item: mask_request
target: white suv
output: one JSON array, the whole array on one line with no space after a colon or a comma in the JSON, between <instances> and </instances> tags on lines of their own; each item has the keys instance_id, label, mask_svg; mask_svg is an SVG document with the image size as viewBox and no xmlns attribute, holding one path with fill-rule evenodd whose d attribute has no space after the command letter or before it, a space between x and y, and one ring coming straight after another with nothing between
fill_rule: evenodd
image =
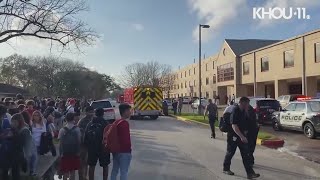
<instances>
[{"instance_id":1,"label":"white suv","mask_svg":"<svg viewBox=\"0 0 320 180\"><path fill-rule=\"evenodd\" d=\"M99 108L103 108L104 110L104 119L110 121L115 121L116 117L114 107L116 106L113 106L109 100L99 100L97 101L92 101L90 105L95 109Z\"/></svg>"}]
</instances>

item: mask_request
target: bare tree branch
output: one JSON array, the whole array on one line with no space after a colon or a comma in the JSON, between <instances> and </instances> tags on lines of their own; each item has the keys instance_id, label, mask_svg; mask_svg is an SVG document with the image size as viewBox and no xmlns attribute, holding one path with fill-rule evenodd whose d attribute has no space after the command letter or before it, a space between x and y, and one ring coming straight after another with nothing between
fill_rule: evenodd
<instances>
[{"instance_id":1,"label":"bare tree branch","mask_svg":"<svg viewBox=\"0 0 320 180\"><path fill-rule=\"evenodd\" d=\"M4 43L13 38L22 37L33 37L50 40L58 43L64 46L64 47L70 44L76 45L74 46L79 49L81 45L92 45L93 43L99 36L81 20L77 16L82 12L87 10L86 1L84 0L0 0L0 43Z\"/></svg>"}]
</instances>

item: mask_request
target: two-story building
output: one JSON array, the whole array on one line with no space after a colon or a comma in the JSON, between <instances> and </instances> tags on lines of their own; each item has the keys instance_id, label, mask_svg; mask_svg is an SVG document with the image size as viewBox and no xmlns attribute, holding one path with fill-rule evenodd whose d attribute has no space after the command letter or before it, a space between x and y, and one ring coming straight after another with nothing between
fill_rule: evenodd
<instances>
[{"instance_id":1,"label":"two-story building","mask_svg":"<svg viewBox=\"0 0 320 180\"><path fill-rule=\"evenodd\" d=\"M262 96L275 98L281 95L290 94L304 94L310 96L315 96L317 92L320 92L320 30L316 30L311 32L285 40L270 40L248 39L244 40L232 39L226 39L217 55L201 60L201 82L202 92L201 97L214 98L214 96L219 95L221 103L226 102L226 97L231 97L234 93L236 97L245 96ZM199 96L199 64L195 63L186 66L174 72L174 84L170 91L170 97L175 98L183 96Z\"/></svg>"}]
</instances>

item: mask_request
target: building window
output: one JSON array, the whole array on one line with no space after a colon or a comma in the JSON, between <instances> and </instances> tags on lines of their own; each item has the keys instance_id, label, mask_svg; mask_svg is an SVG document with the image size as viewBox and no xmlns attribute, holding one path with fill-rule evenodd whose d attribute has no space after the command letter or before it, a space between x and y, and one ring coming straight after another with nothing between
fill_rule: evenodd
<instances>
[{"instance_id":1,"label":"building window","mask_svg":"<svg viewBox=\"0 0 320 180\"><path fill-rule=\"evenodd\" d=\"M181 79L182 77L182 71L181 73Z\"/></svg>"},{"instance_id":2,"label":"building window","mask_svg":"<svg viewBox=\"0 0 320 180\"><path fill-rule=\"evenodd\" d=\"M195 98L197 95L197 93L195 91L194 94Z\"/></svg>"},{"instance_id":3,"label":"building window","mask_svg":"<svg viewBox=\"0 0 320 180\"><path fill-rule=\"evenodd\" d=\"M217 72L218 82L220 82L234 80L234 70L233 63L226 63L228 64L221 65L217 67Z\"/></svg>"},{"instance_id":4,"label":"building window","mask_svg":"<svg viewBox=\"0 0 320 180\"><path fill-rule=\"evenodd\" d=\"M196 68L194 68L194 75L196 72Z\"/></svg>"},{"instance_id":5,"label":"building window","mask_svg":"<svg viewBox=\"0 0 320 180\"><path fill-rule=\"evenodd\" d=\"M284 54L284 68L294 67L294 50L288 50L290 51L285 51Z\"/></svg>"},{"instance_id":6,"label":"building window","mask_svg":"<svg viewBox=\"0 0 320 180\"><path fill-rule=\"evenodd\" d=\"M183 83L181 83L181 89L183 89Z\"/></svg>"},{"instance_id":7,"label":"building window","mask_svg":"<svg viewBox=\"0 0 320 180\"><path fill-rule=\"evenodd\" d=\"M179 89L179 83L177 86L177 89Z\"/></svg>"},{"instance_id":8,"label":"building window","mask_svg":"<svg viewBox=\"0 0 320 180\"><path fill-rule=\"evenodd\" d=\"M206 71L208 71L208 64L206 64Z\"/></svg>"},{"instance_id":9,"label":"building window","mask_svg":"<svg viewBox=\"0 0 320 180\"><path fill-rule=\"evenodd\" d=\"M206 97L208 100L209 96L209 92L206 92Z\"/></svg>"},{"instance_id":10,"label":"building window","mask_svg":"<svg viewBox=\"0 0 320 180\"><path fill-rule=\"evenodd\" d=\"M206 81L206 85L210 84L209 83L209 78L207 76Z\"/></svg>"},{"instance_id":11,"label":"building window","mask_svg":"<svg viewBox=\"0 0 320 180\"><path fill-rule=\"evenodd\" d=\"M196 80L194 80L194 83L193 85L195 88L196 84Z\"/></svg>"},{"instance_id":12,"label":"building window","mask_svg":"<svg viewBox=\"0 0 320 180\"><path fill-rule=\"evenodd\" d=\"M243 75L248 75L250 71L250 62L244 62L243 65Z\"/></svg>"},{"instance_id":13,"label":"building window","mask_svg":"<svg viewBox=\"0 0 320 180\"><path fill-rule=\"evenodd\" d=\"M187 88L187 82L185 82L185 88Z\"/></svg>"},{"instance_id":14,"label":"building window","mask_svg":"<svg viewBox=\"0 0 320 180\"><path fill-rule=\"evenodd\" d=\"M318 63L320 62L320 43L315 43L315 62Z\"/></svg>"},{"instance_id":15,"label":"building window","mask_svg":"<svg viewBox=\"0 0 320 180\"><path fill-rule=\"evenodd\" d=\"M185 78L187 74L187 73L185 70Z\"/></svg>"},{"instance_id":16,"label":"building window","mask_svg":"<svg viewBox=\"0 0 320 180\"><path fill-rule=\"evenodd\" d=\"M261 72L269 71L269 61L268 57L265 57L261 58Z\"/></svg>"},{"instance_id":17,"label":"building window","mask_svg":"<svg viewBox=\"0 0 320 180\"><path fill-rule=\"evenodd\" d=\"M213 60L213 69L215 69L215 64Z\"/></svg>"},{"instance_id":18,"label":"building window","mask_svg":"<svg viewBox=\"0 0 320 180\"><path fill-rule=\"evenodd\" d=\"M213 84L216 84L216 75L214 75L213 78Z\"/></svg>"},{"instance_id":19,"label":"building window","mask_svg":"<svg viewBox=\"0 0 320 180\"><path fill-rule=\"evenodd\" d=\"M191 74L191 70L189 68L189 77Z\"/></svg>"}]
</instances>

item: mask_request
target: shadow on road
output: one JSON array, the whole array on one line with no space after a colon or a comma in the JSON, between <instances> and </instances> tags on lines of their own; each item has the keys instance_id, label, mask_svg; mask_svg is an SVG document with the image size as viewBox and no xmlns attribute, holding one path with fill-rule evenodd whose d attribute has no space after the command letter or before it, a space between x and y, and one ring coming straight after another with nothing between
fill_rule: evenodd
<instances>
[{"instance_id":1,"label":"shadow on road","mask_svg":"<svg viewBox=\"0 0 320 180\"><path fill-rule=\"evenodd\" d=\"M272 171L270 172L276 173L288 175L301 179L319 179L319 177L309 176L304 175L302 174L289 171L277 169L274 168L261 165L255 165L255 169L259 169L267 171Z\"/></svg>"}]
</instances>

